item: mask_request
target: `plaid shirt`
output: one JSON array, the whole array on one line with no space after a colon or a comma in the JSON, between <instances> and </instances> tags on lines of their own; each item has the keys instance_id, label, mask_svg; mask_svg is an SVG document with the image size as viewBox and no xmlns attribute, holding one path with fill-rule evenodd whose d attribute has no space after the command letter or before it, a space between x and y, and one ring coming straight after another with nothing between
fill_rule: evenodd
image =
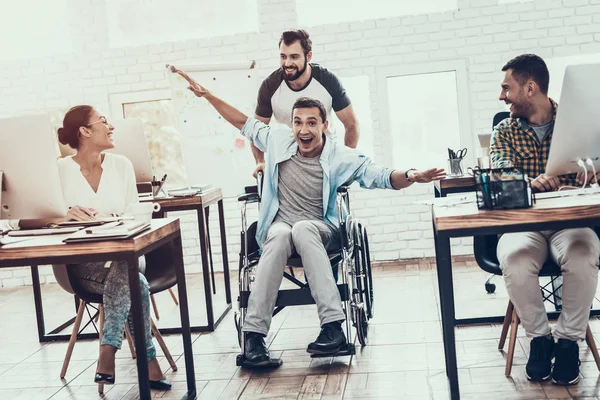
<instances>
[{"instance_id":1,"label":"plaid shirt","mask_svg":"<svg viewBox=\"0 0 600 400\"><path fill-rule=\"evenodd\" d=\"M509 167L516 167L531 178L534 179L545 172L546 166L548 159L553 132L553 129L549 132L541 143L535 132L527 122L529 121L519 118L507 118L494 127L490 147L491 166L494 168ZM576 174L558 176L562 185L575 186ZM554 100L550 99L553 109L553 121L555 121L558 104Z\"/></svg>"}]
</instances>

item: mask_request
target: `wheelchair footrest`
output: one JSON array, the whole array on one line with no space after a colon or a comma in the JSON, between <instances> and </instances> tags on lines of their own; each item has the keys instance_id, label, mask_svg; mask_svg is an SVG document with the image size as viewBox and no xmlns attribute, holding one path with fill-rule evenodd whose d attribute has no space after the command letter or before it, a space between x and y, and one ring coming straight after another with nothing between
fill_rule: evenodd
<instances>
[{"instance_id":1,"label":"wheelchair footrest","mask_svg":"<svg viewBox=\"0 0 600 400\"><path fill-rule=\"evenodd\" d=\"M283 361L280 359L273 359L275 358L270 359L268 363L259 365L252 363L247 362L243 354L238 354L236 358L236 366L240 366L244 368L255 369L262 369L277 368L282 365Z\"/></svg>"},{"instance_id":2,"label":"wheelchair footrest","mask_svg":"<svg viewBox=\"0 0 600 400\"><path fill-rule=\"evenodd\" d=\"M356 353L355 346L352 342L347 345L347 348L336 353L324 354L311 354L310 358L320 358L335 357L353 355Z\"/></svg>"}]
</instances>

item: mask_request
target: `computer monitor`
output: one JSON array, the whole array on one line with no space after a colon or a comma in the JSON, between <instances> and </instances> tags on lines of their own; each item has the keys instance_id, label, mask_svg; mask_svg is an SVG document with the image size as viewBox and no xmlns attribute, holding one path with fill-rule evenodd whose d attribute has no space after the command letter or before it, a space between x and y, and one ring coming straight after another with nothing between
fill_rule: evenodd
<instances>
[{"instance_id":1,"label":"computer monitor","mask_svg":"<svg viewBox=\"0 0 600 400\"><path fill-rule=\"evenodd\" d=\"M153 177L153 171L150 159L142 120L135 118L129 118L121 120L109 121L115 127L113 136L115 147L107 151L125 156L132 162L134 169L137 183L144 182L151 182Z\"/></svg>"},{"instance_id":2,"label":"computer monitor","mask_svg":"<svg viewBox=\"0 0 600 400\"><path fill-rule=\"evenodd\" d=\"M588 158L592 159L596 170L600 170L600 113L597 108L600 103L600 64L585 64L581 65L573 65L566 68L548 161L546 167L546 175L556 176L583 171L577 164L578 159L584 160Z\"/></svg>"},{"instance_id":3,"label":"computer monitor","mask_svg":"<svg viewBox=\"0 0 600 400\"><path fill-rule=\"evenodd\" d=\"M0 118L0 169L3 173L3 188L0 192L0 219L27 219L61 217L66 215L67 208L64 201L57 161L58 156L52 133L52 128L49 116L45 115L32 115L7 118Z\"/></svg>"}]
</instances>

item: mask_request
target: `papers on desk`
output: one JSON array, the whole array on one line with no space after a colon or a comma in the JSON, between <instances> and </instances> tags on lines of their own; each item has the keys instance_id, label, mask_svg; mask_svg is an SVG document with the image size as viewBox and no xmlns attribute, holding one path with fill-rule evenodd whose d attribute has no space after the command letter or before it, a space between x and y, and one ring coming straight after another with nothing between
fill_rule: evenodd
<instances>
[{"instance_id":1,"label":"papers on desk","mask_svg":"<svg viewBox=\"0 0 600 400\"><path fill-rule=\"evenodd\" d=\"M76 232L82 228L79 227L66 227L62 228L52 228L32 229L14 230L8 232L8 236L13 237L40 236L47 235L66 234Z\"/></svg>"},{"instance_id":2,"label":"papers on desk","mask_svg":"<svg viewBox=\"0 0 600 400\"><path fill-rule=\"evenodd\" d=\"M109 225L105 225L83 229L67 237L64 241L66 243L74 243L95 241L128 239L145 230L149 229L151 225L149 222L131 221L124 222L120 221Z\"/></svg>"},{"instance_id":3,"label":"papers on desk","mask_svg":"<svg viewBox=\"0 0 600 400\"><path fill-rule=\"evenodd\" d=\"M32 239L32 237L13 237L3 236L5 237L0 237L0 247L3 246L28 240Z\"/></svg>"},{"instance_id":4,"label":"papers on desk","mask_svg":"<svg viewBox=\"0 0 600 400\"><path fill-rule=\"evenodd\" d=\"M193 196L209 191L215 187L209 184L201 184L199 185L194 185L181 188L174 189L168 190L168 195L176 197L184 197Z\"/></svg>"},{"instance_id":5,"label":"papers on desk","mask_svg":"<svg viewBox=\"0 0 600 400\"><path fill-rule=\"evenodd\" d=\"M437 198L432 198L424 200L417 201L412 204L427 205L439 207L452 207L461 204L476 203L476 192L470 192L463 194Z\"/></svg>"}]
</instances>

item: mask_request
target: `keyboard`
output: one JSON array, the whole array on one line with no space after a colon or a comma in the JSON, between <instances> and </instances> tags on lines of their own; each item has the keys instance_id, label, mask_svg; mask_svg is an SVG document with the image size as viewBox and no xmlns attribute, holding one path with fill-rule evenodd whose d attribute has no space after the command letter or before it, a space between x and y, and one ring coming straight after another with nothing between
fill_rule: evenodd
<instances>
[{"instance_id":1,"label":"keyboard","mask_svg":"<svg viewBox=\"0 0 600 400\"><path fill-rule=\"evenodd\" d=\"M538 193L534 194L536 199L540 199L557 198L578 196L583 195L591 195L600 194L600 187L592 187L588 188L572 189L567 189L558 191Z\"/></svg>"}]
</instances>

